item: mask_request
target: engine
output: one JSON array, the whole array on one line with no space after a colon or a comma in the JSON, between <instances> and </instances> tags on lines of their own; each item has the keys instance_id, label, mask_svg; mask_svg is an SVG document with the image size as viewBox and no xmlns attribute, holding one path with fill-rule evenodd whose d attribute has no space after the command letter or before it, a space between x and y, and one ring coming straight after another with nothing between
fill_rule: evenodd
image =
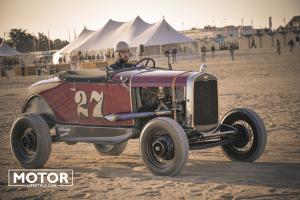
<instances>
[{"instance_id":1,"label":"engine","mask_svg":"<svg viewBox=\"0 0 300 200\"><path fill-rule=\"evenodd\" d=\"M140 93L140 105L138 109L139 112L161 111L168 110L176 110L176 116L178 123L179 123L183 126L185 126L185 105L184 88L176 88L175 91L175 103L173 106L172 96L173 96L171 87L149 87L145 88L140 88L139 95Z\"/></svg>"}]
</instances>

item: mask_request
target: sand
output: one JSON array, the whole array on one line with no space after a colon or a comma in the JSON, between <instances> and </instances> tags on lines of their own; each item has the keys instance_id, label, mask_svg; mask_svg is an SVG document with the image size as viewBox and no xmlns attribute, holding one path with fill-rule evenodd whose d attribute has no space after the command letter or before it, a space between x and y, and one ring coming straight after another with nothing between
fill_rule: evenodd
<instances>
[{"instance_id":1,"label":"sand","mask_svg":"<svg viewBox=\"0 0 300 200\"><path fill-rule=\"evenodd\" d=\"M213 59L209 57L207 61L209 66L208 71L219 77L220 117L230 110L237 107L248 107L254 109L264 120L268 134L268 142L264 153L255 163L230 162L223 154L219 147L198 151L191 151L188 162L180 175L172 178L155 176L148 171L141 160L138 139L131 140L123 154L118 157L104 157L99 155L91 144L85 144L67 145L63 143L53 144L51 156L44 168L63 169L74 169L74 187L44 188L7 187L7 175L8 169L21 168L12 155L9 142L10 127L20 111L22 104L24 92L28 86L41 78L33 76L29 77L14 77L10 80L0 80L0 188L0 199L24 198L61 199L67 198L76 199L88 198L93 199L208 199L300 199L300 80L300 50L290 54L286 51L281 56L277 56L274 51L253 50L253 51L237 51L236 61L231 61L228 55L220 55ZM179 62L173 66L177 69L198 70L200 58L190 60L179 58Z\"/></svg>"}]
</instances>

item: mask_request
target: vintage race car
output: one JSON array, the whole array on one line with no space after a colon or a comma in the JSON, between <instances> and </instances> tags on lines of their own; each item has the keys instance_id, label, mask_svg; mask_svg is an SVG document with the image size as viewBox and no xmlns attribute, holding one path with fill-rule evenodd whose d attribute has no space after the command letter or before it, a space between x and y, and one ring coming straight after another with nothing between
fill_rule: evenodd
<instances>
[{"instance_id":1,"label":"vintage race car","mask_svg":"<svg viewBox=\"0 0 300 200\"><path fill-rule=\"evenodd\" d=\"M213 75L206 72L206 65L202 65L199 72L185 71L175 71L155 67L155 61L151 58L145 58L136 63L133 67L116 71L92 70L66 71L33 84L26 93L21 115L13 123L11 131L11 147L14 155L23 168L40 168L45 164L50 155L52 142L64 142L68 144L75 144L79 142L92 143L98 152L102 155L117 156L123 152L129 139L139 138L141 156L148 169L154 174L173 176L178 174L187 162L190 150L194 150L217 146L221 146L224 153L230 160L245 161L256 161L264 151L267 139L266 130L262 119L253 111L247 108L240 108L229 111L223 118L219 119L218 110L218 95L217 78Z\"/></svg>"}]
</instances>

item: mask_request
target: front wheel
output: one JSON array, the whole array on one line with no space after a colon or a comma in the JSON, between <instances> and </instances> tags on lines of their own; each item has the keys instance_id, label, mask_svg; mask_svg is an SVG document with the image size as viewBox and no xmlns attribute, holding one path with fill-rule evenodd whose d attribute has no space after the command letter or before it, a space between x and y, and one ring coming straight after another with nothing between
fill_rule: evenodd
<instances>
[{"instance_id":1,"label":"front wheel","mask_svg":"<svg viewBox=\"0 0 300 200\"><path fill-rule=\"evenodd\" d=\"M267 135L265 126L262 120L257 113L252 110L245 108L238 108L240 109L235 109L227 113L223 118L221 123L233 126L237 131L237 135L235 139L231 142L221 146L224 153L229 159L239 161L252 162L258 159L264 151L266 145L267 139Z\"/></svg>"},{"instance_id":2,"label":"front wheel","mask_svg":"<svg viewBox=\"0 0 300 200\"><path fill-rule=\"evenodd\" d=\"M182 127L175 121L169 118L163 117L159 117L153 119L146 124L143 129L140 138L140 149L142 158L145 164L150 171L154 174L164 176L174 176L180 173L182 169L185 165L188 159L189 151L189 146L187 137Z\"/></svg>"}]
</instances>

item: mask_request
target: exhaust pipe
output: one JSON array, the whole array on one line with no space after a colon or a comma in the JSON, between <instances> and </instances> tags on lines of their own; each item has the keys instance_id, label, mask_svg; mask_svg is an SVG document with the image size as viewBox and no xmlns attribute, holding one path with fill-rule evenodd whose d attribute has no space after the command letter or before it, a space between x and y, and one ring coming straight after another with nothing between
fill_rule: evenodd
<instances>
[{"instance_id":1,"label":"exhaust pipe","mask_svg":"<svg viewBox=\"0 0 300 200\"><path fill-rule=\"evenodd\" d=\"M167 111L163 111L147 112L142 112L130 113L116 114L112 114L104 116L104 120L105 119L111 122L117 121L128 120L138 118L143 118L147 117L160 116L169 115L173 113L173 111L169 110L165 110Z\"/></svg>"}]
</instances>

